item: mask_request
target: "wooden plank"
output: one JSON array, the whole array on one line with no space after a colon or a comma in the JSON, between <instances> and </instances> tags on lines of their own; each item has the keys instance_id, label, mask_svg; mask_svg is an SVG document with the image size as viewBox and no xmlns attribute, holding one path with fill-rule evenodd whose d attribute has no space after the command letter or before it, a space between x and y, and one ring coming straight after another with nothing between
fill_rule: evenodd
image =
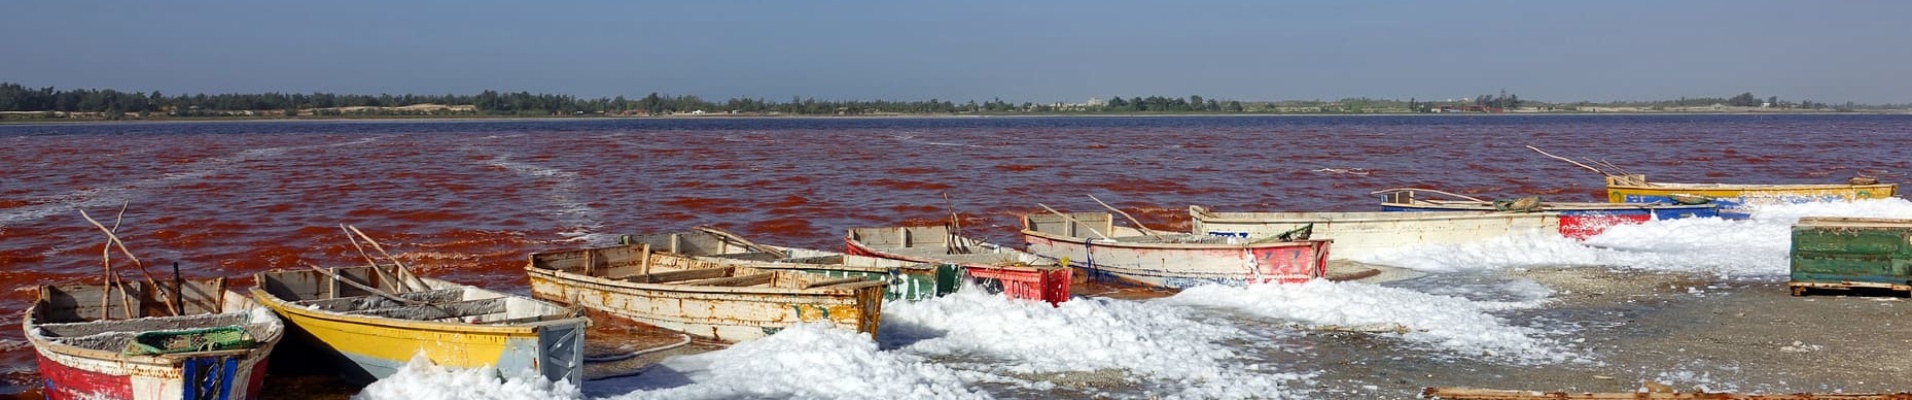
<instances>
[{"instance_id":1,"label":"wooden plank","mask_svg":"<svg viewBox=\"0 0 1912 400\"><path fill-rule=\"evenodd\" d=\"M664 283L687 280L711 278L729 276L734 269L727 267L720 268L707 268L664 272L634 276L626 280L637 283Z\"/></svg>"},{"instance_id":2,"label":"wooden plank","mask_svg":"<svg viewBox=\"0 0 1912 400\"><path fill-rule=\"evenodd\" d=\"M736 276L700 279L672 282L673 285L696 286L753 286L771 283L774 274L770 273L757 273L753 274Z\"/></svg>"},{"instance_id":3,"label":"wooden plank","mask_svg":"<svg viewBox=\"0 0 1912 400\"><path fill-rule=\"evenodd\" d=\"M804 289L823 287L847 283L851 283L869 280L867 277L851 277L818 281L808 283L803 286Z\"/></svg>"}]
</instances>

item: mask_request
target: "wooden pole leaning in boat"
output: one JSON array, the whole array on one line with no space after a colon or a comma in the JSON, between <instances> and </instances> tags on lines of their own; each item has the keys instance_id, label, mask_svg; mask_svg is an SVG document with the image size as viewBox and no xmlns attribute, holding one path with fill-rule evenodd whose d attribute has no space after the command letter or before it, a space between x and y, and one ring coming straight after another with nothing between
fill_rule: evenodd
<instances>
[{"instance_id":1,"label":"wooden pole leaning in boat","mask_svg":"<svg viewBox=\"0 0 1912 400\"><path fill-rule=\"evenodd\" d=\"M1379 190L1370 192L1370 195L1375 195L1398 192L1407 192L1420 191L1451 196L1465 200L1486 203L1486 200L1464 195L1448 192L1431 189L1413 188L1393 188L1389 189Z\"/></svg>"},{"instance_id":2,"label":"wooden pole leaning in boat","mask_svg":"<svg viewBox=\"0 0 1912 400\"><path fill-rule=\"evenodd\" d=\"M969 254L973 251L963 239L959 216L954 210L953 206L953 202L947 192L943 192L943 196L946 202L946 206L951 215L951 225L946 240L946 246L947 254Z\"/></svg>"},{"instance_id":3,"label":"wooden pole leaning in boat","mask_svg":"<svg viewBox=\"0 0 1912 400\"><path fill-rule=\"evenodd\" d=\"M1146 234L1159 240L1165 240L1162 236L1147 227L1129 214L1106 203L1092 195L1087 195L1097 203L1114 212L1123 216L1136 226L1137 229Z\"/></svg>"},{"instance_id":4,"label":"wooden pole leaning in boat","mask_svg":"<svg viewBox=\"0 0 1912 400\"><path fill-rule=\"evenodd\" d=\"M410 291L410 285L402 279L395 279L387 275L378 265L374 258L370 257L359 243L351 230L344 224L338 224L342 231L348 239L348 240L367 262L367 264L373 272L376 275L382 280L396 280L398 284L399 293Z\"/></svg>"},{"instance_id":5,"label":"wooden pole leaning in boat","mask_svg":"<svg viewBox=\"0 0 1912 400\"><path fill-rule=\"evenodd\" d=\"M425 302L404 298L378 288L367 285L348 278L333 271L325 269L300 261L297 264L325 275L331 278L335 281L340 282L359 289L367 291L375 295L382 297L408 305L431 305Z\"/></svg>"},{"instance_id":6,"label":"wooden pole leaning in boat","mask_svg":"<svg viewBox=\"0 0 1912 400\"><path fill-rule=\"evenodd\" d=\"M387 252L377 242L354 226L346 225L354 233L355 233L374 249L393 262L397 268L399 273L404 276L398 279L401 285L405 285L404 277L409 277L417 283L423 289L430 289L429 285L416 275L409 271L408 267ZM372 269L377 270L376 265Z\"/></svg>"},{"instance_id":7,"label":"wooden pole leaning in boat","mask_svg":"<svg viewBox=\"0 0 1912 400\"><path fill-rule=\"evenodd\" d=\"M164 298L170 298L165 289L160 287L157 282L144 267L142 262L137 259L111 229L106 227L86 214L84 210L79 210L82 217L108 236L109 243L115 246L132 261L147 281L155 283L151 286L162 293L158 293ZM167 300L169 313L175 309L169 300ZM173 315L179 315L174 311Z\"/></svg>"},{"instance_id":8,"label":"wooden pole leaning in boat","mask_svg":"<svg viewBox=\"0 0 1912 400\"><path fill-rule=\"evenodd\" d=\"M109 239L103 246L102 252L107 278L107 288L102 292L101 301L101 320L108 320L110 304L108 299L113 287L118 287L120 294L119 299L124 313L127 319L134 318L136 311L130 301L130 295L121 277L112 271L110 263L110 255L113 242ZM124 213L131 202L123 202L122 207L116 215L115 222L110 231L117 232L123 221Z\"/></svg>"},{"instance_id":9,"label":"wooden pole leaning in boat","mask_svg":"<svg viewBox=\"0 0 1912 400\"><path fill-rule=\"evenodd\" d=\"M1114 241L1114 239L1096 229L1069 216L1041 203L1036 203L1042 208L1056 215L1061 217L1070 222L1089 230L1089 231L1106 240Z\"/></svg>"},{"instance_id":10,"label":"wooden pole leaning in boat","mask_svg":"<svg viewBox=\"0 0 1912 400\"><path fill-rule=\"evenodd\" d=\"M699 231L718 236L726 240L733 241L748 248L772 255L779 260L789 258L788 252L754 243L740 236L712 226L699 226L694 228Z\"/></svg>"},{"instance_id":11,"label":"wooden pole leaning in boat","mask_svg":"<svg viewBox=\"0 0 1912 400\"><path fill-rule=\"evenodd\" d=\"M1527 145L1526 147L1543 155L1548 157L1567 162L1572 164L1606 176L1620 176L1622 175L1610 172L1594 167L1563 157L1557 156L1546 152L1532 145Z\"/></svg>"}]
</instances>

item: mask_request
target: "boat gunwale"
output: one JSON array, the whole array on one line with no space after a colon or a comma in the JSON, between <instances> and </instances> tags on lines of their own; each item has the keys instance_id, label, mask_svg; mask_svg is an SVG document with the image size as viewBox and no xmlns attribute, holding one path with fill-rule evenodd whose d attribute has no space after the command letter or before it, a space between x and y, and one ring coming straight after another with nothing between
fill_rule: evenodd
<instances>
[{"instance_id":1,"label":"boat gunwale","mask_svg":"<svg viewBox=\"0 0 1912 400\"><path fill-rule=\"evenodd\" d=\"M1898 183L1852 184L1750 184L1716 183L1664 182L1647 182L1639 185L1623 183L1616 183L1613 179L1609 179L1606 186L1608 190L1621 189L1644 190L1704 190L1727 191L1764 190L1790 191L1827 190L1891 189L1895 194Z\"/></svg>"},{"instance_id":2,"label":"boat gunwale","mask_svg":"<svg viewBox=\"0 0 1912 400\"><path fill-rule=\"evenodd\" d=\"M887 282L871 279L858 282L851 282L812 288L774 288L697 285L674 285L670 283L643 283L593 276L560 270L530 266L524 267L528 274L542 275L561 284L565 282L577 282L619 289L689 293L777 295L797 295L811 297L825 297L854 296L856 292L867 287L878 287L887 286ZM804 273L797 271L774 271L789 273ZM719 268L750 268L733 266Z\"/></svg>"},{"instance_id":3,"label":"boat gunwale","mask_svg":"<svg viewBox=\"0 0 1912 400\"><path fill-rule=\"evenodd\" d=\"M43 323L37 322L35 316L43 301L37 300L28 308L22 319L21 327L29 343L36 351L83 359L166 368L172 368L186 359L194 358L235 355L244 355L249 359L267 357L279 341L284 338L288 323L274 314L268 321L252 321L251 317L256 309L269 308L238 292L227 290L221 297L234 296L243 301L241 311L195 314L190 315L212 315L235 314L249 315L246 325L264 324L277 329L267 329L271 336L264 338L255 338L257 345L249 348L150 355L131 355L118 351L96 349L64 343L42 334L40 327ZM83 321L78 323L101 321Z\"/></svg>"},{"instance_id":4,"label":"boat gunwale","mask_svg":"<svg viewBox=\"0 0 1912 400\"><path fill-rule=\"evenodd\" d=\"M1278 224L1298 224L1317 223L1326 224L1349 223L1380 223L1455 220L1477 220L1519 218L1529 218L1545 220L1549 217L1557 219L1563 215L1560 211L1547 211L1523 213L1512 213L1497 211L1456 211L1436 213L1412 213L1377 211L1361 211L1341 212L1335 211L1317 212L1216 212L1203 207L1190 205L1190 214L1194 222L1209 223ZM1339 218L1327 219L1310 217L1321 215L1356 215L1356 218Z\"/></svg>"},{"instance_id":5,"label":"boat gunwale","mask_svg":"<svg viewBox=\"0 0 1912 400\"><path fill-rule=\"evenodd\" d=\"M1690 209L1718 208L1718 203L1692 204L1682 204L1667 202L1637 203L1581 202L1548 202L1542 201L1540 206L1542 212L1593 211L1636 210ZM1494 206L1490 203L1462 200L1448 200L1416 199L1409 203L1382 201L1381 206L1386 207L1423 208L1436 208L1442 211L1484 211L1472 209L1476 207L1485 207L1490 209ZM1507 211L1491 210L1495 212L1512 213ZM1469 207L1464 209L1454 207Z\"/></svg>"},{"instance_id":6,"label":"boat gunwale","mask_svg":"<svg viewBox=\"0 0 1912 400\"><path fill-rule=\"evenodd\" d=\"M1054 234L1027 229L1022 229L1021 234L1059 242L1081 244L1087 242L1094 247L1106 247L1157 250L1246 250L1269 249L1292 247L1304 247L1325 246L1332 243L1334 239L1316 239L1292 241L1276 241L1257 243L1241 243L1237 244L1221 243L1149 243L1110 241L1104 239Z\"/></svg>"},{"instance_id":7,"label":"boat gunwale","mask_svg":"<svg viewBox=\"0 0 1912 400\"><path fill-rule=\"evenodd\" d=\"M535 336L542 327L588 323L588 319L572 312L564 306L529 296L523 296L493 291L469 285L432 278L418 277L428 283L439 283L452 285L465 289L475 289L501 295L505 298L515 297L539 303L564 311L540 314L541 317L568 314L572 316L539 321L487 325L456 322L422 321L395 318L377 317L306 308L272 294L258 284L251 288L251 293L255 299L265 299L260 303L276 312L286 314L289 321L293 315L302 317L355 325L374 326L417 331L518 336ZM269 271L256 274L255 282L264 282L264 275L270 273L298 271Z\"/></svg>"}]
</instances>

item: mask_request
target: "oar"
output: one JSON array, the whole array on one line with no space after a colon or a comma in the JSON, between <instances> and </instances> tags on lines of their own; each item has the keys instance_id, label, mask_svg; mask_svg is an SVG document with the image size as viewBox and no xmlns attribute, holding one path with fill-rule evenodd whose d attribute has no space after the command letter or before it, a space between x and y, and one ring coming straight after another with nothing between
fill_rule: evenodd
<instances>
[{"instance_id":1,"label":"oar","mask_svg":"<svg viewBox=\"0 0 1912 400\"><path fill-rule=\"evenodd\" d=\"M1446 195L1471 201L1480 202L1487 202L1489 201L1477 198L1453 193L1430 189L1410 188L1395 188L1391 189L1387 189L1370 192L1371 195L1407 191L1423 191L1431 193Z\"/></svg>"},{"instance_id":2,"label":"oar","mask_svg":"<svg viewBox=\"0 0 1912 400\"><path fill-rule=\"evenodd\" d=\"M781 250L757 244L735 234L710 226L700 226L693 228L699 231L719 236L727 240L733 241L744 246L773 256L780 260L789 258L788 253Z\"/></svg>"},{"instance_id":3,"label":"oar","mask_svg":"<svg viewBox=\"0 0 1912 400\"><path fill-rule=\"evenodd\" d=\"M951 215L951 227L946 245L947 254L970 254L972 251L963 239L959 217L953 208L953 202L946 191L943 195L946 202L946 206Z\"/></svg>"},{"instance_id":4,"label":"oar","mask_svg":"<svg viewBox=\"0 0 1912 400\"><path fill-rule=\"evenodd\" d=\"M425 302L403 298L380 289L363 284L329 270L323 269L300 261L298 264L328 276L337 281L359 289L368 291L376 295L408 305L425 305L430 306L431 304Z\"/></svg>"},{"instance_id":5,"label":"oar","mask_svg":"<svg viewBox=\"0 0 1912 400\"><path fill-rule=\"evenodd\" d=\"M1568 158L1557 156L1546 152L1532 145L1527 145L1526 147L1543 155L1552 158L1567 162L1572 164L1606 176L1617 176L1617 175L1597 168L1586 165Z\"/></svg>"},{"instance_id":6,"label":"oar","mask_svg":"<svg viewBox=\"0 0 1912 400\"><path fill-rule=\"evenodd\" d=\"M1123 216L1133 223L1142 232L1159 240L1165 240L1163 237L1147 227L1129 214L1121 210L1114 207L1090 194L1087 196L1099 204L1112 211Z\"/></svg>"},{"instance_id":7,"label":"oar","mask_svg":"<svg viewBox=\"0 0 1912 400\"><path fill-rule=\"evenodd\" d=\"M425 289L430 289L430 285L414 274L410 272L407 266L384 250L378 243L371 238L360 231L354 226L346 226L354 233L361 237L377 251L393 262L402 276L398 279L400 286L405 286L405 282L404 277L409 277L416 281L419 286ZM378 269L374 264L373 269Z\"/></svg>"},{"instance_id":8,"label":"oar","mask_svg":"<svg viewBox=\"0 0 1912 400\"><path fill-rule=\"evenodd\" d=\"M1041 207L1050 212L1082 227L1089 230L1096 235L1106 240L1113 241L1115 240L1090 226L1075 219L1066 214L1060 212L1041 203L1036 203Z\"/></svg>"}]
</instances>

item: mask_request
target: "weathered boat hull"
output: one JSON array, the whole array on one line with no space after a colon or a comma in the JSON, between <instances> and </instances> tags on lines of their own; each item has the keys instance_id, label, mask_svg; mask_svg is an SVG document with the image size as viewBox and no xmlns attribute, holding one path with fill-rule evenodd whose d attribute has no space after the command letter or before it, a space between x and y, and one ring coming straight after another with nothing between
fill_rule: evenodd
<instances>
[{"instance_id":1,"label":"weathered boat hull","mask_svg":"<svg viewBox=\"0 0 1912 400\"><path fill-rule=\"evenodd\" d=\"M1797 296L1809 289L1834 289L1875 288L1912 292L1912 220L1899 219L1843 218L1809 218L1802 219L1792 227L1789 285Z\"/></svg>"},{"instance_id":2,"label":"weathered boat hull","mask_svg":"<svg viewBox=\"0 0 1912 400\"><path fill-rule=\"evenodd\" d=\"M48 400L77 399L258 399L263 378L266 374L267 358L264 353L256 356L248 354L186 358L159 363L144 363L125 360L106 360L54 353L42 352L36 356L45 396Z\"/></svg>"},{"instance_id":3,"label":"weathered boat hull","mask_svg":"<svg viewBox=\"0 0 1912 400\"><path fill-rule=\"evenodd\" d=\"M1271 237L1306 226L1312 226L1312 238L1334 239L1334 258L1339 259L1356 259L1388 254L1407 248L1429 245L1466 243L1519 233L1558 234L1561 230L1560 214L1551 212L1522 213L1476 212L1414 213L1386 212L1213 212L1199 206L1190 206L1194 233L1255 239Z\"/></svg>"},{"instance_id":4,"label":"weathered boat hull","mask_svg":"<svg viewBox=\"0 0 1912 400\"><path fill-rule=\"evenodd\" d=\"M702 262L689 263L679 260L667 260L652 263L652 271L664 271L721 266L732 266L768 270L798 271L836 277L869 277L881 279L889 285L884 294L886 300L914 301L950 294L960 289L963 270L955 266L842 253L829 251L769 245L760 246L785 252L788 258L777 259L744 245L702 232L678 232L662 234L625 236L620 242L630 247L623 251L627 253L641 250L645 246L659 253L652 257L674 258L670 254L683 255ZM613 264L631 263L631 257L600 261ZM544 253L543 256L556 256L556 253Z\"/></svg>"},{"instance_id":5,"label":"weathered boat hull","mask_svg":"<svg viewBox=\"0 0 1912 400\"><path fill-rule=\"evenodd\" d=\"M1079 236L1077 232L1093 231L1118 238L1133 237L1141 233L1125 228L1116 228L1106 213L1075 213L1070 215L1073 221L1046 214L1024 215L1022 235L1028 244L1027 251L1078 269L1090 280L1105 280L1140 286L1175 289L1211 284L1238 286L1269 283L1298 283L1325 276L1330 240L1230 244L1222 243L1136 243Z\"/></svg>"},{"instance_id":6,"label":"weathered boat hull","mask_svg":"<svg viewBox=\"0 0 1912 400\"><path fill-rule=\"evenodd\" d=\"M313 309L280 298L287 292L309 286L326 287L328 278L313 271L277 271L260 274L253 296L289 322L295 339L329 358L347 381L362 385L392 375L416 357L421 357L435 365L453 368L476 368L490 366L509 376L535 377L577 385L582 382L584 334L588 321L572 312L565 312L561 306L440 280L420 277L432 290L463 290L465 298L501 299L504 308L549 315L526 322L506 323L425 320L390 318ZM396 283L369 272L367 267L339 268L337 273L396 292Z\"/></svg>"},{"instance_id":7,"label":"weathered boat hull","mask_svg":"<svg viewBox=\"0 0 1912 400\"><path fill-rule=\"evenodd\" d=\"M268 358L282 335L283 323L248 300L245 296L223 291L223 279L216 285L186 285L183 291L217 290L215 298L225 298L219 310L188 307L184 317L134 317L116 321L97 321L90 323L37 323L44 318L48 303L37 304L28 310L28 319L23 325L30 343L34 346L45 398L57 400L74 399L253 399L259 396ZM112 325L146 324L169 327L142 330L146 332L179 332L185 328L236 323L233 327L246 330L252 342L247 348L133 355L130 351L113 351L76 345L65 340L85 340L128 330L98 329L101 324ZM143 308L153 312L151 303L159 301L156 297ZM144 296L154 291L142 290ZM197 312L213 313L193 315Z\"/></svg>"},{"instance_id":8,"label":"weathered boat hull","mask_svg":"<svg viewBox=\"0 0 1912 400\"><path fill-rule=\"evenodd\" d=\"M627 278L609 278L584 274L578 271L550 269L534 265L526 268L533 295L539 298L587 307L643 323L707 339L732 342L761 338L798 323L822 323L875 335L879 325L884 286L881 282L869 281L841 286L807 289L683 286L660 283L635 282ZM784 271L776 279L792 279L800 273ZM639 274L638 277L662 275L666 273ZM723 267L718 269L749 270L735 267ZM700 270L678 270L677 274Z\"/></svg>"},{"instance_id":9,"label":"weathered boat hull","mask_svg":"<svg viewBox=\"0 0 1912 400\"><path fill-rule=\"evenodd\" d=\"M1783 185L1647 182L1643 175L1615 176L1606 178L1609 203L1677 203L1675 196L1700 196L1720 205L1720 217L1737 219L1749 217L1753 207L1772 204L1890 198L1896 194L1897 184L1811 184Z\"/></svg>"},{"instance_id":10,"label":"weathered boat hull","mask_svg":"<svg viewBox=\"0 0 1912 400\"><path fill-rule=\"evenodd\" d=\"M1559 234L1574 239L1583 239L1600 234L1610 227L1623 224L1637 224L1653 220L1719 217L1718 205L1709 203L1696 205L1676 204L1660 204L1562 203L1544 203L1540 211L1559 213ZM1383 212L1435 212L1458 211L1485 212L1496 211L1491 204L1467 202L1441 202L1417 201L1410 203L1387 202L1384 197Z\"/></svg>"},{"instance_id":11,"label":"weathered boat hull","mask_svg":"<svg viewBox=\"0 0 1912 400\"><path fill-rule=\"evenodd\" d=\"M1042 258L1029 253L978 240L950 235L947 228L942 226L919 226L914 227L862 228L851 229L845 238L847 254L923 263L953 264L961 266L965 276L986 290L1002 293L1011 298L1038 300L1056 304L1068 300L1070 294L1071 268L1052 265L1036 265ZM959 245L972 252L963 254L933 254L951 245L950 240L960 241Z\"/></svg>"}]
</instances>

